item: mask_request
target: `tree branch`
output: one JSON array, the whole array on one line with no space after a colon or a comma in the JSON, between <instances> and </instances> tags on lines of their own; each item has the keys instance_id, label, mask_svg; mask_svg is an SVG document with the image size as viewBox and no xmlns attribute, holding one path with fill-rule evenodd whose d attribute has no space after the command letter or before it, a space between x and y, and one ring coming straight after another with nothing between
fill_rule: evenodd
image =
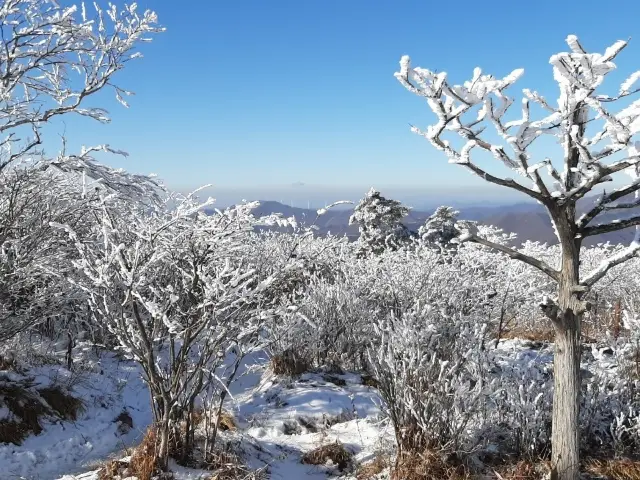
<instances>
[{"instance_id":1,"label":"tree branch","mask_svg":"<svg viewBox=\"0 0 640 480\"><path fill-rule=\"evenodd\" d=\"M621 220L616 220L610 223L597 225L583 228L578 231L578 235L584 238L597 235L621 230L630 227L640 225L640 214L635 216Z\"/></svg>"},{"instance_id":2,"label":"tree branch","mask_svg":"<svg viewBox=\"0 0 640 480\"><path fill-rule=\"evenodd\" d=\"M637 255L640 250L640 243L633 242L630 246L605 260L595 269L586 276L581 283L582 284L588 287L592 286L606 275L609 270L615 266L623 263Z\"/></svg>"},{"instance_id":3,"label":"tree branch","mask_svg":"<svg viewBox=\"0 0 640 480\"><path fill-rule=\"evenodd\" d=\"M630 184L609 194L605 194L601 197L593 208L578 219L577 224L578 229L582 229L587 225L598 215L605 210L623 208L632 208L636 206L640 206L639 200L627 204L609 205L613 202L640 189L640 180L637 180Z\"/></svg>"},{"instance_id":4,"label":"tree branch","mask_svg":"<svg viewBox=\"0 0 640 480\"><path fill-rule=\"evenodd\" d=\"M559 273L544 262L538 259L531 257L511 248L491 241L477 236L473 234L467 234L462 240L471 242L483 245L498 251L507 255L511 258L521 261L529 265L534 267L544 273L555 281L559 281Z\"/></svg>"}]
</instances>

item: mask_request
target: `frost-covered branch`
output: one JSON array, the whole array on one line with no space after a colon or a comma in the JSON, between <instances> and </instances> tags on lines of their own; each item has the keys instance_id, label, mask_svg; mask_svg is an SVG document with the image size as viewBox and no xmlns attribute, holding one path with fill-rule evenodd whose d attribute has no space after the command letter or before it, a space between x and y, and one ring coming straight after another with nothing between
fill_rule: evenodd
<instances>
[{"instance_id":1,"label":"frost-covered branch","mask_svg":"<svg viewBox=\"0 0 640 480\"><path fill-rule=\"evenodd\" d=\"M460 241L466 241L475 243L486 246L507 255L513 259L519 260L541 271L554 280L558 282L559 276L559 272L555 270L547 264L540 260L522 253L514 249L480 237L470 232L466 232L460 237Z\"/></svg>"},{"instance_id":2,"label":"frost-covered branch","mask_svg":"<svg viewBox=\"0 0 640 480\"><path fill-rule=\"evenodd\" d=\"M610 193L603 193L596 202L595 206L581 216L577 222L578 229L581 229L585 227L597 216L601 213L608 210L624 209L633 208L640 205L639 199L637 199L631 202L614 204L615 201L640 190L640 180L635 180L634 182L621 188L617 189Z\"/></svg>"},{"instance_id":3,"label":"frost-covered branch","mask_svg":"<svg viewBox=\"0 0 640 480\"><path fill-rule=\"evenodd\" d=\"M41 144L41 126L56 116L74 113L102 122L109 122L108 112L101 108L84 106L87 99L105 88L112 88L119 102L127 106L124 97L133 94L113 84L113 76L130 61L143 55L136 48L141 43L149 41L152 34L162 31L157 25L157 16L151 11L139 12L135 3L125 6L121 12L112 3L104 10L94 2L91 12L84 6L61 6L56 0L6 0L0 7L0 132L5 134L0 162L0 170ZM33 137L21 141L24 126L31 129Z\"/></svg>"},{"instance_id":4,"label":"frost-covered branch","mask_svg":"<svg viewBox=\"0 0 640 480\"><path fill-rule=\"evenodd\" d=\"M579 234L584 238L596 235L617 231L630 227L640 225L640 214L626 219L616 220L609 223L586 227L580 230Z\"/></svg>"},{"instance_id":5,"label":"frost-covered branch","mask_svg":"<svg viewBox=\"0 0 640 480\"><path fill-rule=\"evenodd\" d=\"M400 83L411 92L424 98L438 120L424 131L412 127L413 131L425 137L439 150L443 151L452 163L460 164L491 183L511 188L532 197L545 205L573 203L601 183L610 180L611 175L636 165L640 160L632 138L640 129L640 99L615 114L608 109L616 101L640 92L635 85L640 78L640 72L635 72L621 85L619 94L613 97L599 94L597 90L607 74L615 69L614 59L628 44L620 40L602 53L587 53L574 35L569 35L566 39L571 51L553 55L550 60L560 92L557 106L553 106L537 93L527 89L523 89L522 113L519 119L507 120L507 112L515 101L505 93L524 72L520 68L502 79L483 74L479 68L475 69L472 79L460 85L450 84L446 72L437 73L423 68L412 68L410 58L404 55L400 62L400 71L395 74ZM558 172L549 159L535 164L531 163L532 155L528 150L534 141L542 135L550 135L558 139L564 148L563 170ZM505 166L530 182L527 186L510 178L490 174L475 163L472 154L475 147L490 153ZM504 145L495 144L483 135L489 123L504 141ZM457 149L443 136L447 131L455 133L467 143ZM530 103L534 103L549 113L538 120L531 119ZM603 123L602 129L591 138L586 135L586 125L595 121ZM604 159L629 148L629 157L606 165ZM540 170L546 167L553 183L553 189L546 184Z\"/></svg>"},{"instance_id":6,"label":"frost-covered branch","mask_svg":"<svg viewBox=\"0 0 640 480\"><path fill-rule=\"evenodd\" d=\"M592 286L606 275L610 269L627 261L637 256L640 251L640 243L634 241L630 246L613 255L605 260L595 269L585 276L581 283L586 286L590 287Z\"/></svg>"}]
</instances>

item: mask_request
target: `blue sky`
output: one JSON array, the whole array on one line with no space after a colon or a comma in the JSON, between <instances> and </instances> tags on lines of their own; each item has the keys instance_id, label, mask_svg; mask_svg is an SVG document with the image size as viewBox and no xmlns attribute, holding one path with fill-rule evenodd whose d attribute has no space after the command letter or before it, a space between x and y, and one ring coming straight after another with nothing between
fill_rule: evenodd
<instances>
[{"instance_id":1,"label":"blue sky","mask_svg":"<svg viewBox=\"0 0 640 480\"><path fill-rule=\"evenodd\" d=\"M476 65L486 72L501 76L520 66L526 71L518 86L536 89L554 99L556 93L548 60L551 54L566 50L564 39L568 33L577 34L587 49L601 51L618 38L636 37L619 61L623 74L640 67L640 1L458 1L454 2L357 0L303 0L199 1L141 0L139 6L154 9L167 30L143 49L145 58L130 64L117 80L120 85L136 92L127 110L105 96L99 99L111 111L113 123L104 127L84 119L66 120L66 131L75 144L108 143L132 154L127 160L109 159L110 163L138 172L155 172L173 187L183 189L209 182L227 188L257 186L272 187L299 182L337 187L392 185L424 189L477 186L482 183L455 165L451 165L425 141L409 132L409 123L425 126L433 119L426 105L402 88L393 76L402 54L410 54L417 65L446 72L457 83L468 79Z\"/></svg>"}]
</instances>

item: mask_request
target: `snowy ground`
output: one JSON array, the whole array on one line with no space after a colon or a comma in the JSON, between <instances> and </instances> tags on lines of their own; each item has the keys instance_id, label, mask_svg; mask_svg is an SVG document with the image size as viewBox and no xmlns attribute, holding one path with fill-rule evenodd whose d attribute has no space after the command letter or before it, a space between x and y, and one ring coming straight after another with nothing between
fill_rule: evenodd
<instances>
[{"instance_id":1,"label":"snowy ground","mask_svg":"<svg viewBox=\"0 0 640 480\"><path fill-rule=\"evenodd\" d=\"M70 386L74 396L84 401L85 411L76 422L43 422L44 431L38 435L31 435L19 447L12 444L0 444L0 469L3 479L30 479L45 480L58 478L65 473L81 472L91 465L96 464L113 453L135 444L151 420L148 391L141 379L138 368L130 362L119 361L117 356L109 352L102 354L99 363L88 345L77 350L76 357L83 371L72 374L60 365L45 365L29 370L29 376L35 376L36 384L43 387L53 384ZM132 417L134 428L127 433L121 434L118 423L113 420L125 409Z\"/></svg>"},{"instance_id":2,"label":"snowy ground","mask_svg":"<svg viewBox=\"0 0 640 480\"><path fill-rule=\"evenodd\" d=\"M227 434L239 441L246 461L253 468L267 467L272 479L316 478L321 479L340 477L336 468L303 465L300 460L304 453L322 445L339 441L354 454L358 462L372 458L378 450L392 441L392 431L380 414L378 394L373 388L362 385L360 376L356 374L341 375L317 373L306 374L294 380L275 376L269 371L267 358L258 355L248 359L242 369L242 374L232 386L226 409L232 412L239 427L236 432ZM83 400L86 410L76 422L43 422L44 432L28 437L20 446L0 444L0 468L2 479L39 480L97 480L97 467L107 459L123 457L127 448L136 444L151 421L148 391L135 364L118 359L113 353L103 352L98 360L87 345L76 350L76 362L83 366L81 374L72 374L60 365L46 365L29 370L29 375L36 376L38 385L69 384L74 395ZM134 428L124 435L114 420L124 409L132 416ZM173 466L179 480L205 479L205 472Z\"/></svg>"},{"instance_id":3,"label":"snowy ground","mask_svg":"<svg viewBox=\"0 0 640 480\"><path fill-rule=\"evenodd\" d=\"M326 478L354 479L348 474L341 474L334 468L303 465L300 460L304 453L322 445L338 441L355 454L356 463L366 462L393 443L393 432L380 413L380 399L375 389L363 385L359 374L307 373L296 379L273 376L268 367L268 359L257 354L247 359L241 370L242 374L232 386L226 409L232 412L238 425L238 430L227 435L240 444L245 461L253 468L267 467L271 479ZM123 457L126 448L135 445L151 421L148 390L142 381L138 369L133 363L120 360L112 353L103 353L99 361L88 346L77 348L78 362L83 365L83 374L73 374L58 365L46 365L30 371L41 385L66 382L72 384L72 391L85 402L86 412L75 422L46 423L44 433L30 437L20 446L0 444L0 469L3 479L54 480L97 480L97 467L107 459ZM501 342L499 349L508 364L552 364L552 346L516 340ZM605 353L594 351L594 355L584 352L591 369L615 371L615 361ZM132 416L134 429L123 435L114 420L124 409ZM205 472L185 469L174 465L178 480L206 479Z\"/></svg>"}]
</instances>

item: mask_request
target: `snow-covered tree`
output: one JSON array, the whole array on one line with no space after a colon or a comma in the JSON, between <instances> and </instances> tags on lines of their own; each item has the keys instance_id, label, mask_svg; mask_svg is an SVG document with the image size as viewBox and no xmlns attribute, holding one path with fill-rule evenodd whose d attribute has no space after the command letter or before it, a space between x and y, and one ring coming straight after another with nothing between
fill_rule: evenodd
<instances>
[{"instance_id":1,"label":"snow-covered tree","mask_svg":"<svg viewBox=\"0 0 640 480\"><path fill-rule=\"evenodd\" d=\"M552 220L561 249L560 262L554 265L504 245L498 245L473 232L464 232L460 238L494 248L539 270L557 285L555 298L546 295L540 306L555 327L554 392L552 423L552 479L577 480L579 475L579 420L580 398L581 320L589 305L585 299L590 289L614 267L636 256L640 250L640 237L584 275L580 273L581 244L588 237L640 225L640 215L621 216L638 205L640 148L637 134L640 130L640 99L630 100L640 89L635 86L640 77L640 72L632 73L612 95L602 92L604 77L616 69L615 59L628 43L619 40L602 53L588 53L573 34L566 38L570 50L554 55L549 60L561 94L554 106L535 91L524 88L520 119L509 115L509 109L514 101L506 92L525 71L518 69L501 79L482 73L480 68L475 68L472 79L461 85L450 83L445 72L436 72L412 66L409 56L403 56L396 77L404 87L425 100L436 116L436 122L424 131L412 126L413 131L425 137L436 148L445 153L451 163L459 165L491 183L515 190L534 199L546 208ZM617 174L630 174L631 180L602 194L582 216L576 213L576 203ZM550 137L560 143L563 148L561 158L538 158L531 147ZM486 152L521 179L498 173L492 174L479 164L480 151ZM616 221L598 220L604 211L622 213ZM545 112L540 119L534 121L532 113ZM487 134L490 124L495 128L496 135Z\"/></svg>"},{"instance_id":2,"label":"snow-covered tree","mask_svg":"<svg viewBox=\"0 0 640 480\"><path fill-rule=\"evenodd\" d=\"M157 19L153 11L138 12L135 2L120 11L112 3L104 10L95 3L89 8L84 5L63 6L54 0L6 0L0 6L0 24L2 28L0 43L0 133L0 170L29 154L34 154L42 141L42 127L53 118L73 113L105 123L109 121L108 112L102 108L85 106L88 99L104 89L114 89L117 100L126 106L125 97L132 94L114 84L114 75L124 68L129 61L142 56L136 47L141 43L149 40L151 35L162 30L156 25Z\"/></svg>"},{"instance_id":3,"label":"snow-covered tree","mask_svg":"<svg viewBox=\"0 0 640 480\"><path fill-rule=\"evenodd\" d=\"M420 239L428 244L437 245L446 248L451 246L453 240L459 236L460 232L456 227L457 220L459 212L448 206L439 206L436 210L425 222L419 229L418 232Z\"/></svg>"},{"instance_id":4,"label":"snow-covered tree","mask_svg":"<svg viewBox=\"0 0 640 480\"><path fill-rule=\"evenodd\" d=\"M105 109L85 104L101 90L112 89L119 101L126 106L124 97L131 94L115 84L117 74L129 61L142 56L137 47L162 29L156 25L157 17L152 11L139 12L134 3L120 11L112 3L104 10L97 5L63 6L54 0L7 0L0 5L0 207L0 249L4 252L0 261L3 279L0 283L0 338L5 338L34 325L43 319L60 317L73 308L74 296L58 281L68 269L68 248L63 238L51 229L49 222L67 223L75 227L81 237L91 220L90 212L97 190L117 192L130 198L153 200L156 196L156 185L146 177L129 175L97 163L91 154L97 151L118 152L105 145L83 149L77 154L68 154L65 147L55 159L47 158L39 146L43 144L45 125L62 116L75 113L105 123L110 120Z\"/></svg>"},{"instance_id":5,"label":"snow-covered tree","mask_svg":"<svg viewBox=\"0 0 640 480\"><path fill-rule=\"evenodd\" d=\"M379 191L371 188L354 209L354 213L350 217L349 224L358 224L360 234L359 241L359 251L361 255L378 254L388 248L395 249L409 236L408 231L402 222L410 210L398 201L383 197Z\"/></svg>"}]
</instances>

